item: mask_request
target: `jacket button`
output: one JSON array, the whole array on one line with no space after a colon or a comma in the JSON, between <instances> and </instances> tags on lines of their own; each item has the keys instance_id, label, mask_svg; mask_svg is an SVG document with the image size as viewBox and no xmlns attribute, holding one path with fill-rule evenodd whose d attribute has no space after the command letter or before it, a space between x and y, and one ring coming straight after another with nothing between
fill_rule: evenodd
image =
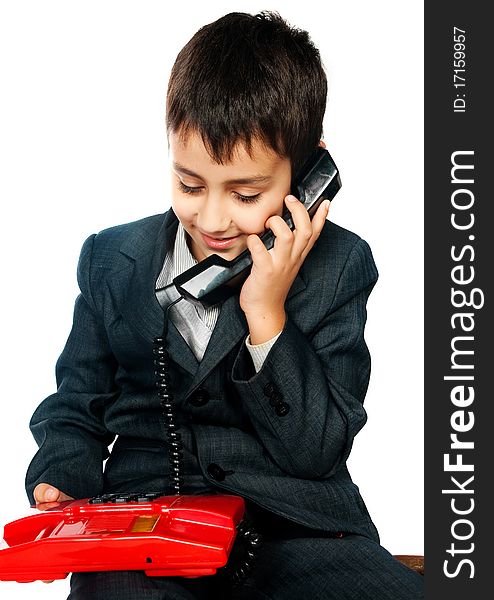
<instances>
[{"instance_id":1,"label":"jacket button","mask_svg":"<svg viewBox=\"0 0 494 600\"><path fill-rule=\"evenodd\" d=\"M284 416L289 412L290 408L289 404L285 402L281 402L276 406L275 410L277 415L280 416Z\"/></svg>"},{"instance_id":2,"label":"jacket button","mask_svg":"<svg viewBox=\"0 0 494 600\"><path fill-rule=\"evenodd\" d=\"M268 397L272 396L273 393L278 392L277 386L273 383L269 382L264 386L263 390L264 394Z\"/></svg>"},{"instance_id":3,"label":"jacket button","mask_svg":"<svg viewBox=\"0 0 494 600\"><path fill-rule=\"evenodd\" d=\"M198 388L191 396L188 401L192 406L197 407L201 407L207 404L210 398L209 394L207 390L203 388Z\"/></svg>"},{"instance_id":4,"label":"jacket button","mask_svg":"<svg viewBox=\"0 0 494 600\"><path fill-rule=\"evenodd\" d=\"M270 405L274 407L278 405L282 400L283 398L282 394L278 391L275 391L271 396L269 401Z\"/></svg>"},{"instance_id":5,"label":"jacket button","mask_svg":"<svg viewBox=\"0 0 494 600\"><path fill-rule=\"evenodd\" d=\"M208 465L207 470L208 473L214 480L219 481L223 481L225 478L225 471L218 465L214 463L212 463Z\"/></svg>"}]
</instances>

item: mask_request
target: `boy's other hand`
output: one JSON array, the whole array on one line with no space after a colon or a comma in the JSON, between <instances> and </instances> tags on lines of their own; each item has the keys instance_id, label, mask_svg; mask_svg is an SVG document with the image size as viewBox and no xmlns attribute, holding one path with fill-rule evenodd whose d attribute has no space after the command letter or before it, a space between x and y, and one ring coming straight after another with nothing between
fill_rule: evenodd
<instances>
[{"instance_id":1,"label":"boy's other hand","mask_svg":"<svg viewBox=\"0 0 494 600\"><path fill-rule=\"evenodd\" d=\"M72 500L73 498L67 495L51 485L43 483L40 483L35 487L33 495L36 502L36 508L39 510L46 510L55 507L61 502L68 500ZM43 583L52 583L54 580L43 580Z\"/></svg>"},{"instance_id":2,"label":"boy's other hand","mask_svg":"<svg viewBox=\"0 0 494 600\"><path fill-rule=\"evenodd\" d=\"M36 508L39 510L45 510L57 506L58 503L68 500L74 500L72 498L50 484L40 483L34 488L34 497L36 504Z\"/></svg>"}]
</instances>

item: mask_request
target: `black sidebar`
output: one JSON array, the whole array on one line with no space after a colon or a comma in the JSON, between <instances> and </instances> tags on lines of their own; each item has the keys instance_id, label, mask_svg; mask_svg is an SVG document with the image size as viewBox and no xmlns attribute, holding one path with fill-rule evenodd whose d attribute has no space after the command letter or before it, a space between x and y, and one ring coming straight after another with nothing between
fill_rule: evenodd
<instances>
[{"instance_id":1,"label":"black sidebar","mask_svg":"<svg viewBox=\"0 0 494 600\"><path fill-rule=\"evenodd\" d=\"M451 1L425 4L425 435L426 442L425 483L425 570L426 596L428 600L482 599L493 595L491 575L494 571L494 554L491 548L494 516L494 468L494 429L492 379L494 375L492 308L493 290L494 234L491 215L494 202L490 179L494 175L493 128L493 102L489 92L493 69L493 24L488 15L488 3Z\"/></svg>"}]
</instances>

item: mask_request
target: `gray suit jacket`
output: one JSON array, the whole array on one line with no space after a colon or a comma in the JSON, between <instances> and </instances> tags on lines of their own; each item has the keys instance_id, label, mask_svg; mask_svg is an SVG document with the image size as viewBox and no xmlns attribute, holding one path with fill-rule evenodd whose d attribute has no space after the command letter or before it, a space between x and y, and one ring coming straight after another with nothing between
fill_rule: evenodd
<instances>
[{"instance_id":1,"label":"gray suit jacket","mask_svg":"<svg viewBox=\"0 0 494 600\"><path fill-rule=\"evenodd\" d=\"M354 437L367 420L363 405L370 372L370 357L364 339L367 299L378 277L369 245L356 235L328 221L291 287L285 306L288 320L257 375L244 341L248 328L236 295L225 301L202 361L198 362L174 325L170 322L167 338L177 418L184 438L186 471L197 471L219 492L238 494L273 512L307 526L324 530L355 532L378 540L378 534L345 465ZM155 297L155 281L175 237L178 221L171 208L167 213L109 229L86 239L77 269L81 293L76 300L73 327L56 367L58 391L40 403L29 425L40 448L30 464L26 478L26 493L33 504L33 488L40 482L51 483L75 498L89 497L105 491L165 489L169 472L164 428L156 391L153 361L153 339L162 333L163 312ZM117 435L117 439L103 471L108 447ZM276 400L288 404L288 410L278 410Z\"/></svg>"}]
</instances>

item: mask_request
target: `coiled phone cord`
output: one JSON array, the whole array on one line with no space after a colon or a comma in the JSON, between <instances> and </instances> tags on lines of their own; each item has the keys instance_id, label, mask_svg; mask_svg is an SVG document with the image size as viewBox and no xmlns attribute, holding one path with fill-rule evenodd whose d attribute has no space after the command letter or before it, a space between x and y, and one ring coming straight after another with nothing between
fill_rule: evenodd
<instances>
[{"instance_id":1,"label":"coiled phone cord","mask_svg":"<svg viewBox=\"0 0 494 600\"><path fill-rule=\"evenodd\" d=\"M166 348L166 339L168 327L168 310L183 298L182 296L169 303L165 310L162 336L154 338L154 346L153 350L156 382L169 448L169 459L171 471L171 481L173 489L176 495L180 495L183 482L183 443L175 421L173 402L174 398L170 385L169 362L169 354ZM244 550L236 560L232 556L226 566L221 569L220 574L227 579L233 587L238 586L250 573L257 558L258 550L262 542L261 534L256 530L252 521L245 515L243 519L237 526L237 537L244 541L245 546Z\"/></svg>"},{"instance_id":2,"label":"coiled phone cord","mask_svg":"<svg viewBox=\"0 0 494 600\"><path fill-rule=\"evenodd\" d=\"M167 332L168 316L169 309L175 304L182 299L182 296L169 304L165 312L163 332L161 337L155 338L153 352L155 357L154 359L156 382L160 404L162 411L169 449L169 458L171 470L171 481L175 494L180 495L183 481L182 475L183 467L183 446L180 433L177 429L174 416L173 405L174 396L170 388L169 361L169 355L166 349L165 344Z\"/></svg>"}]
</instances>

